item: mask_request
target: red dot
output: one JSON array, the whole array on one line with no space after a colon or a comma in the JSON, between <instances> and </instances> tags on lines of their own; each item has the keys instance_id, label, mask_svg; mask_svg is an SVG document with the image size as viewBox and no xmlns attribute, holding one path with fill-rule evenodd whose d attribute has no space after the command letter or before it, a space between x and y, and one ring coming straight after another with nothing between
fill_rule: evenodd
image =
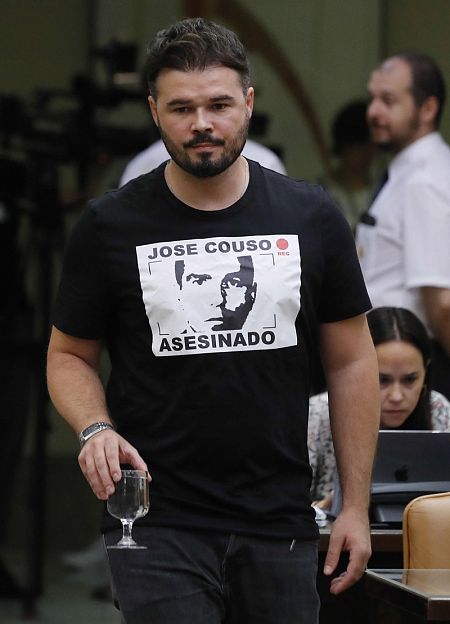
<instances>
[{"instance_id":1,"label":"red dot","mask_svg":"<svg viewBox=\"0 0 450 624\"><path fill-rule=\"evenodd\" d=\"M280 250L286 250L288 247L288 241L285 239L282 238L277 240L276 245Z\"/></svg>"}]
</instances>

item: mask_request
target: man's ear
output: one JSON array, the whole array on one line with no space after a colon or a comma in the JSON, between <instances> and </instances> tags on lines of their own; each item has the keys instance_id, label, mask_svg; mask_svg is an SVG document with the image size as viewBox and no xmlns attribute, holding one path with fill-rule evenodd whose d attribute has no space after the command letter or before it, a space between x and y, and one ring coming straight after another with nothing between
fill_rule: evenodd
<instances>
[{"instance_id":1,"label":"man's ear","mask_svg":"<svg viewBox=\"0 0 450 624\"><path fill-rule=\"evenodd\" d=\"M157 110L157 106L156 101L153 97L154 96L148 95L148 100L151 112L154 122L155 123L157 127L159 127Z\"/></svg>"},{"instance_id":2,"label":"man's ear","mask_svg":"<svg viewBox=\"0 0 450 624\"><path fill-rule=\"evenodd\" d=\"M435 124L435 120L439 110L439 104L438 100L436 96L429 96L423 103L420 108L420 114L423 124L434 126Z\"/></svg>"},{"instance_id":3,"label":"man's ear","mask_svg":"<svg viewBox=\"0 0 450 624\"><path fill-rule=\"evenodd\" d=\"M249 87L247 91L246 98L246 105L249 118L252 116L253 109L254 103L254 89L253 87Z\"/></svg>"}]
</instances>

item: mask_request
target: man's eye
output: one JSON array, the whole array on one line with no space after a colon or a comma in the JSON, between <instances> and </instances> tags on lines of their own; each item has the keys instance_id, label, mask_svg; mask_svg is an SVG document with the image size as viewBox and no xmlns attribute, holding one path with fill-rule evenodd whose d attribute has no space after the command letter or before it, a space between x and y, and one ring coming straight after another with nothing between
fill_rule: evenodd
<instances>
[{"instance_id":1,"label":"man's eye","mask_svg":"<svg viewBox=\"0 0 450 624\"><path fill-rule=\"evenodd\" d=\"M211 279L211 276L206 274L205 275L201 274L203 275L190 275L187 277L187 281L192 283L194 284L201 285L206 281Z\"/></svg>"},{"instance_id":2,"label":"man's eye","mask_svg":"<svg viewBox=\"0 0 450 624\"><path fill-rule=\"evenodd\" d=\"M380 374L379 379L380 386L385 386L389 384L390 382L390 381L389 377L388 377L381 375Z\"/></svg>"},{"instance_id":3,"label":"man's eye","mask_svg":"<svg viewBox=\"0 0 450 624\"><path fill-rule=\"evenodd\" d=\"M226 108L227 106L227 104L223 103L215 103L212 108L215 110L222 110Z\"/></svg>"},{"instance_id":4,"label":"man's eye","mask_svg":"<svg viewBox=\"0 0 450 624\"><path fill-rule=\"evenodd\" d=\"M175 111L173 112L181 114L185 113L189 111L189 108L187 107L179 107L173 110Z\"/></svg>"},{"instance_id":5,"label":"man's eye","mask_svg":"<svg viewBox=\"0 0 450 624\"><path fill-rule=\"evenodd\" d=\"M238 278L229 278L223 281L222 282L222 287L226 289L230 288L231 287L243 287L243 285L240 279Z\"/></svg>"}]
</instances>

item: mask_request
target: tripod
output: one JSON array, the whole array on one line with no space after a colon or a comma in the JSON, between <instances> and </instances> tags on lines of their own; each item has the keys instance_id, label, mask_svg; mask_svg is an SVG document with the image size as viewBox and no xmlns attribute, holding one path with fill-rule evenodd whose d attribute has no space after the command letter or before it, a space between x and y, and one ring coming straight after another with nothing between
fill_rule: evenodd
<instances>
[{"instance_id":1,"label":"tripod","mask_svg":"<svg viewBox=\"0 0 450 624\"><path fill-rule=\"evenodd\" d=\"M45 546L46 504L46 438L49 430L48 415L48 399L44 365L49 332L51 308L53 299L54 251L57 246L62 245L61 208L58 195L58 173L56 164L42 155L32 161L23 174L27 181L30 204L26 211L30 222L30 240L28 254L32 255L37 272L36 289L33 306L27 302L24 293L24 274L29 269L27 259L21 262L15 239L18 210L16 198L8 198L11 215L10 223L4 231L8 244L8 262L1 266L17 268L11 287L7 305L1 311L2 346L0 364L0 399L5 449L0 455L5 464L0 474L13 476L23 449L23 442L28 423L31 434L31 459L29 472L26 476L26 518L25 539L27 546L27 567L25 583L19 583L9 571L6 565L0 561L0 596L17 599L22 602L25 616L34 616L36 599L43 593L43 574ZM9 481L10 494L15 489ZM11 507L6 500L5 511ZM4 486L1 491L9 491Z\"/></svg>"}]
</instances>

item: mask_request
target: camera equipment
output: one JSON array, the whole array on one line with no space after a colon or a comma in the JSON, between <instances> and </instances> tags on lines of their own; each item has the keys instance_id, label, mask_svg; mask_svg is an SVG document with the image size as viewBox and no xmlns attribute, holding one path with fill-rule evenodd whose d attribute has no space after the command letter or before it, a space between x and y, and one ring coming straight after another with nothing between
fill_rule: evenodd
<instances>
[{"instance_id":1,"label":"camera equipment","mask_svg":"<svg viewBox=\"0 0 450 624\"><path fill-rule=\"evenodd\" d=\"M0 93L0 267L4 297L0 309L0 406L7 417L8 429L4 436L1 456L4 475L10 473L21 453L27 420L31 421L33 446L31 468L27 481L31 522L27 589L19 587L0 561L0 583L23 599L26 614L32 614L35 600L42 592L42 574L46 517L45 499L46 483L46 438L49 428L47 413L48 398L44 368L54 284L54 258L63 248L63 214L85 202L92 166L125 155L132 155L148 146L152 139L152 125L150 121L141 128L114 125L102 122L106 114L130 102L145 105L146 95L137 74L133 74L136 53L135 46L114 41L92 51L93 57L103 62L107 72L106 85L98 85L89 75L74 75L66 89L38 88L27 99L11 93ZM61 175L63 167L73 167L76 177L75 202L63 200ZM29 273L28 268L32 268L34 294L32 303L27 300L24 275ZM18 234L22 219L27 221L28 242L18 245ZM120 86L115 79L119 72L121 76Z\"/></svg>"}]
</instances>

